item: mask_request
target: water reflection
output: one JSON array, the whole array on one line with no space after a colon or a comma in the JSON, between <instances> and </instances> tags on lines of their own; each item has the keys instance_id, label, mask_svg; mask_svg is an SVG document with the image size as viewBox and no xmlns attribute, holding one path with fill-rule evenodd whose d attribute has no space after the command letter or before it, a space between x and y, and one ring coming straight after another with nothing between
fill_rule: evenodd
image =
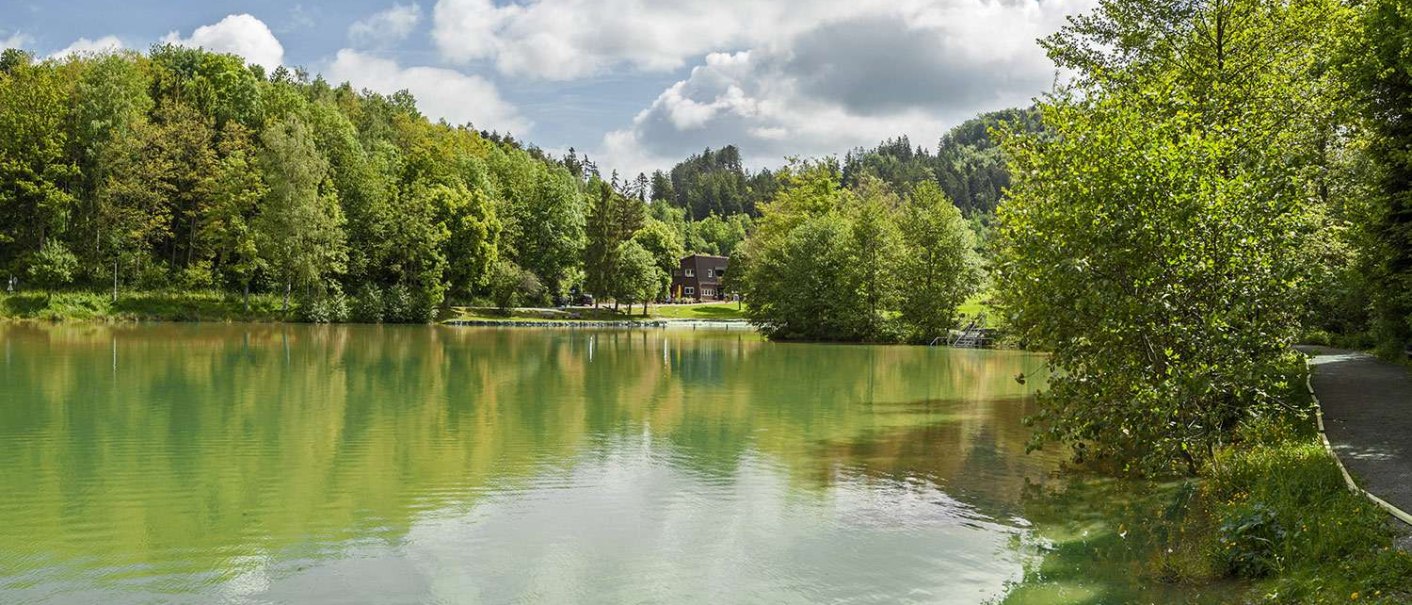
<instances>
[{"instance_id":1,"label":"water reflection","mask_svg":"<svg viewBox=\"0 0 1412 605\"><path fill-rule=\"evenodd\" d=\"M1011 377L1039 366L1038 358L1020 353L917 348L770 344L742 332L481 330L460 328L213 325L4 325L0 442L0 600L263 602L747 601L979 602L1021 576L1021 494L1027 484L1048 479L1054 456L1022 454L1029 433L1020 423L1036 384L1018 385Z\"/></svg>"}]
</instances>

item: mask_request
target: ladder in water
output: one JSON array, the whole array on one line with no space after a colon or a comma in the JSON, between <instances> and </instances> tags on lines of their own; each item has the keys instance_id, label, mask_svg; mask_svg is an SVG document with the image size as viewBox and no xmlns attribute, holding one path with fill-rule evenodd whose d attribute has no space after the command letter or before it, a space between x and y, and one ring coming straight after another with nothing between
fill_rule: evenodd
<instances>
[{"instance_id":1,"label":"ladder in water","mask_svg":"<svg viewBox=\"0 0 1412 605\"><path fill-rule=\"evenodd\" d=\"M984 316L980 314L977 318L970 322L954 340L949 345L958 348L978 348L982 346L984 337Z\"/></svg>"}]
</instances>

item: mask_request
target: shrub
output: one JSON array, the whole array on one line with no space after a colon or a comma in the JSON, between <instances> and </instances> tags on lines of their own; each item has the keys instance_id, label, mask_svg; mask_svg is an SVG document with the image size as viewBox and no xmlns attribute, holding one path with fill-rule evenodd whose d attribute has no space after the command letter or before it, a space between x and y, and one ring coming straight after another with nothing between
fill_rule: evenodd
<instances>
[{"instance_id":1,"label":"shrub","mask_svg":"<svg viewBox=\"0 0 1412 605\"><path fill-rule=\"evenodd\" d=\"M401 284L397 284L389 287L385 290L382 298L383 304L383 320L390 323L426 323L435 318L437 301L441 298L439 294L429 290L417 289Z\"/></svg>"},{"instance_id":2,"label":"shrub","mask_svg":"<svg viewBox=\"0 0 1412 605\"><path fill-rule=\"evenodd\" d=\"M491 294L496 306L502 310L507 310L520 304L528 299L533 299L542 296L544 289L537 277L532 273L507 260L500 260L493 266L490 284Z\"/></svg>"},{"instance_id":3,"label":"shrub","mask_svg":"<svg viewBox=\"0 0 1412 605\"><path fill-rule=\"evenodd\" d=\"M178 276L178 284L185 290L207 290L215 287L216 277L212 270L210 261L201 261L184 268Z\"/></svg>"},{"instance_id":4,"label":"shrub","mask_svg":"<svg viewBox=\"0 0 1412 605\"><path fill-rule=\"evenodd\" d=\"M346 321L349 317L349 300L336 285L321 294L316 294L305 300L301 300L298 309L298 315L301 320L311 323L340 323Z\"/></svg>"},{"instance_id":5,"label":"shrub","mask_svg":"<svg viewBox=\"0 0 1412 605\"><path fill-rule=\"evenodd\" d=\"M412 306L411 295L408 289L399 283L385 289L382 296L383 308L383 320L392 323L407 323L410 315Z\"/></svg>"},{"instance_id":6,"label":"shrub","mask_svg":"<svg viewBox=\"0 0 1412 605\"><path fill-rule=\"evenodd\" d=\"M383 291L375 285L367 284L362 287L352 301L350 311L350 319L355 322L366 323L378 323L383 321L384 314Z\"/></svg>"},{"instance_id":7,"label":"shrub","mask_svg":"<svg viewBox=\"0 0 1412 605\"><path fill-rule=\"evenodd\" d=\"M50 289L60 288L71 283L78 268L78 259L63 243L56 239L51 238L33 255L28 272L31 279L40 287Z\"/></svg>"}]
</instances>

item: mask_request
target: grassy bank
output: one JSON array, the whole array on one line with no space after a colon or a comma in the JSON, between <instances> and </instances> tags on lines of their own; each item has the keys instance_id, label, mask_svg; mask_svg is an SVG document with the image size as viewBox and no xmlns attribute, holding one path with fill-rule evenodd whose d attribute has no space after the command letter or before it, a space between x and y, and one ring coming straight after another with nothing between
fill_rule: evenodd
<instances>
[{"instance_id":1,"label":"grassy bank","mask_svg":"<svg viewBox=\"0 0 1412 605\"><path fill-rule=\"evenodd\" d=\"M274 295L251 295L248 310L240 297L218 292L122 292L115 302L110 293L80 292L25 292L13 294L0 294L0 318L48 321L164 321L270 322L287 320L288 314L281 312L282 299Z\"/></svg>"},{"instance_id":2,"label":"grassy bank","mask_svg":"<svg viewBox=\"0 0 1412 605\"><path fill-rule=\"evenodd\" d=\"M0 294L0 319L51 321L159 321L272 322L297 320L296 303L292 302L290 313L281 312L282 297L269 294L251 295L247 311L240 296L221 292L122 292L115 302L107 292L69 292ZM641 307L634 307L632 314L607 308L566 310L514 309L508 316L498 309L485 307L452 307L441 320L474 319L526 321L563 320L609 321L674 319L679 320L741 320L745 318L735 303L705 303L684 305L652 305L646 318L641 313Z\"/></svg>"},{"instance_id":3,"label":"grassy bank","mask_svg":"<svg viewBox=\"0 0 1412 605\"><path fill-rule=\"evenodd\" d=\"M677 305L650 305L646 316L642 315L641 306L634 307L632 313L628 313L625 308L615 312L609 305L596 308L553 309L519 308L510 310L508 314L500 309L488 307L453 307L444 320L547 321L625 321L678 320L743 320L744 316L735 303L704 303Z\"/></svg>"},{"instance_id":4,"label":"grassy bank","mask_svg":"<svg viewBox=\"0 0 1412 605\"><path fill-rule=\"evenodd\" d=\"M1135 484L1089 477L1055 492L1033 496L1031 512L1049 546L1044 556L1006 600L1011 603L1057 602L1074 603L1127 602L1131 599L1207 603L1412 603L1412 555L1395 547L1394 540L1409 530L1364 498L1348 491L1334 459L1320 444L1309 420L1296 422L1260 423L1244 428L1195 479ZM1116 559L1128 562L1115 568L1141 578L1151 594L1114 594L1108 586L1074 584L1078 567ZM1124 578L1114 578L1114 586L1122 586Z\"/></svg>"},{"instance_id":5,"label":"grassy bank","mask_svg":"<svg viewBox=\"0 0 1412 605\"><path fill-rule=\"evenodd\" d=\"M1372 502L1347 490L1336 462L1312 434L1312 429L1276 436L1253 445L1228 449L1214 460L1187 525L1199 549L1190 554L1198 559L1205 553L1212 572L1255 580L1256 595L1271 603L1339 603L1353 601L1385 603L1412 603L1412 556L1394 547L1395 533L1408 531ZM1170 566L1174 573L1182 571L1180 565Z\"/></svg>"}]
</instances>

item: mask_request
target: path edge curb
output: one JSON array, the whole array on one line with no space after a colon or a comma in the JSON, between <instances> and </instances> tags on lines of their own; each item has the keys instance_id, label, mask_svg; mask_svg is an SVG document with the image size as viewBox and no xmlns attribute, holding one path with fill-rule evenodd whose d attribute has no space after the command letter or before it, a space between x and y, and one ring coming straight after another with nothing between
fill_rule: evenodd
<instances>
[{"instance_id":1,"label":"path edge curb","mask_svg":"<svg viewBox=\"0 0 1412 605\"><path fill-rule=\"evenodd\" d=\"M1359 487L1332 446L1327 436L1322 411L1322 405L1312 387L1312 377L1314 369L1311 356L1305 354L1306 376L1306 388L1313 402L1316 414L1317 428L1320 441L1326 451L1335 461L1349 490L1355 494L1362 495L1403 523L1412 526L1412 515L1371 493Z\"/></svg>"}]
</instances>

